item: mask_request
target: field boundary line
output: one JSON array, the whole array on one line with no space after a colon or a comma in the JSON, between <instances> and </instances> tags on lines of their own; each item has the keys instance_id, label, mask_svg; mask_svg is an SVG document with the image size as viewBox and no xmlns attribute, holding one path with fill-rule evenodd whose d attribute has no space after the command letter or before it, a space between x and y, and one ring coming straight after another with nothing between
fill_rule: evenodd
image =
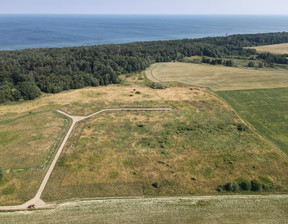
<instances>
[{"instance_id":1,"label":"field boundary line","mask_svg":"<svg viewBox=\"0 0 288 224\"><path fill-rule=\"evenodd\" d=\"M257 135L264 141L268 144L272 146L271 147L275 149L275 150L282 158L288 162L288 155L278 147L278 146L265 136L260 133L251 123L243 119L240 115L234 108L234 107L223 98L216 93L217 92L212 91L214 95L220 99L230 107L233 111L239 118L243 123L248 124L248 126L251 126Z\"/></svg>"}]
</instances>

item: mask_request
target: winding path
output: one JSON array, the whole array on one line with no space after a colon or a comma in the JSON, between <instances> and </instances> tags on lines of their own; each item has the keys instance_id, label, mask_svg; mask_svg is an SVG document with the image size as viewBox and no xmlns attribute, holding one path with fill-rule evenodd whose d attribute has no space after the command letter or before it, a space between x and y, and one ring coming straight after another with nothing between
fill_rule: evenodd
<instances>
[{"instance_id":1,"label":"winding path","mask_svg":"<svg viewBox=\"0 0 288 224\"><path fill-rule=\"evenodd\" d=\"M171 111L171 108L118 108L114 109L104 109L86 116L73 116L66 113L60 110L56 111L72 119L72 123L69 129L58 150L45 176L34 198L21 205L9 206L0 206L0 211L21 210L29 209L28 208L28 206L33 204L37 209L39 208L43 209L44 208L52 208L56 205L50 204L46 204L41 198L41 196L47 183L54 168L61 154L63 149L75 126L77 122L87 119L101 113L111 111Z\"/></svg>"}]
</instances>

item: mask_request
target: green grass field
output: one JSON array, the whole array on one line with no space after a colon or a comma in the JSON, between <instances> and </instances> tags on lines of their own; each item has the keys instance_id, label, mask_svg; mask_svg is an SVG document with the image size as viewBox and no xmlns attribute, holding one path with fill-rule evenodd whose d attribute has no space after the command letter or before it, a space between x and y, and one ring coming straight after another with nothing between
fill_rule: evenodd
<instances>
[{"instance_id":1,"label":"green grass field","mask_svg":"<svg viewBox=\"0 0 288 224\"><path fill-rule=\"evenodd\" d=\"M216 93L223 98L238 112L240 116L254 126L258 131L260 133L270 140L276 145L283 151L288 155L288 113L287 115L288 107L288 88L279 88L275 89L250 90L236 91L221 91Z\"/></svg>"},{"instance_id":2,"label":"green grass field","mask_svg":"<svg viewBox=\"0 0 288 224\"><path fill-rule=\"evenodd\" d=\"M204 64L182 63L177 63L172 62L168 63L160 63L154 64L146 70L146 74L149 79L156 82L165 82L176 81L186 83L197 86L208 87L215 91L226 90L255 89L269 88L288 87L288 74L287 69L279 69L265 68L261 69L251 68L243 68L220 66L222 65L217 66Z\"/></svg>"},{"instance_id":3,"label":"green grass field","mask_svg":"<svg viewBox=\"0 0 288 224\"><path fill-rule=\"evenodd\" d=\"M288 217L288 199L286 195L274 195L269 196L246 196L236 197L226 196L206 198L204 197L186 197L164 198L149 198L143 199L139 198L123 199L104 199L81 201L73 201L64 203L52 210L25 211L20 212L0 213L0 218L1 224L15 223L28 224L44 223L51 224L73 223L77 224L88 223L167 223L183 224L181 223L214 224L227 223L240 224L244 223L249 224L256 224L287 223Z\"/></svg>"}]
</instances>

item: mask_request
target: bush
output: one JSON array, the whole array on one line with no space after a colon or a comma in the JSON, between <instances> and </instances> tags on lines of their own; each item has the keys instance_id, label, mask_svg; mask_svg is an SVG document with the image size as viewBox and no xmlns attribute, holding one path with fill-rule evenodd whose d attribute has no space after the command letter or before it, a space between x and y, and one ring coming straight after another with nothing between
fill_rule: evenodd
<instances>
[{"instance_id":1,"label":"bush","mask_svg":"<svg viewBox=\"0 0 288 224\"><path fill-rule=\"evenodd\" d=\"M157 83L153 82L150 86L151 88L156 89L163 89L167 88L167 86L161 83Z\"/></svg>"},{"instance_id":2,"label":"bush","mask_svg":"<svg viewBox=\"0 0 288 224\"><path fill-rule=\"evenodd\" d=\"M155 188L160 188L161 184L159 182L155 182L151 185Z\"/></svg>"},{"instance_id":3,"label":"bush","mask_svg":"<svg viewBox=\"0 0 288 224\"><path fill-rule=\"evenodd\" d=\"M225 184L224 189L227 191L235 192L239 192L240 190L240 188L238 184L234 182L227 182L229 183Z\"/></svg>"},{"instance_id":4,"label":"bush","mask_svg":"<svg viewBox=\"0 0 288 224\"><path fill-rule=\"evenodd\" d=\"M248 64L248 67L254 67L255 65L254 61L250 61Z\"/></svg>"},{"instance_id":5,"label":"bush","mask_svg":"<svg viewBox=\"0 0 288 224\"><path fill-rule=\"evenodd\" d=\"M250 191L251 189L251 181L248 180L244 178L242 180L242 178L237 181L240 188L240 190L245 191Z\"/></svg>"},{"instance_id":6,"label":"bush","mask_svg":"<svg viewBox=\"0 0 288 224\"><path fill-rule=\"evenodd\" d=\"M258 67L259 68L264 68L264 63L263 62L259 62Z\"/></svg>"},{"instance_id":7,"label":"bush","mask_svg":"<svg viewBox=\"0 0 288 224\"><path fill-rule=\"evenodd\" d=\"M3 176L3 171L1 167L0 168L0 182L2 180Z\"/></svg>"},{"instance_id":8,"label":"bush","mask_svg":"<svg viewBox=\"0 0 288 224\"><path fill-rule=\"evenodd\" d=\"M224 192L225 191L225 187L223 185L219 185L216 190L219 192Z\"/></svg>"},{"instance_id":9,"label":"bush","mask_svg":"<svg viewBox=\"0 0 288 224\"><path fill-rule=\"evenodd\" d=\"M253 179L255 180L251 180L251 190L254 191L261 191L262 189L262 184L259 180Z\"/></svg>"},{"instance_id":10,"label":"bush","mask_svg":"<svg viewBox=\"0 0 288 224\"><path fill-rule=\"evenodd\" d=\"M248 131L249 128L244 124L240 123L241 124L236 124L237 126L237 130L243 132L244 131Z\"/></svg>"}]
</instances>

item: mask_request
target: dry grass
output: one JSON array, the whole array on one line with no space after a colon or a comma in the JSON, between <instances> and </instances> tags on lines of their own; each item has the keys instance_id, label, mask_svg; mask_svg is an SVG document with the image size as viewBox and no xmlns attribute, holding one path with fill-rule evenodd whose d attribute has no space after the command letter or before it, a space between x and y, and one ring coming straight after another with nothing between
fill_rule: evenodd
<instances>
[{"instance_id":1,"label":"dry grass","mask_svg":"<svg viewBox=\"0 0 288 224\"><path fill-rule=\"evenodd\" d=\"M269 52L273 54L288 54L288 43L285 43L281 44L267 45L263 46L251 47L248 48L255 49L259 52L261 53L264 52Z\"/></svg>"},{"instance_id":2,"label":"dry grass","mask_svg":"<svg viewBox=\"0 0 288 224\"><path fill-rule=\"evenodd\" d=\"M14 119L4 120L0 121L0 166L4 171L4 178L0 183L0 205L11 205L20 204L32 198L36 192L44 176L46 169L36 170L48 163L53 156L56 149L68 125L68 119L54 112L49 112L43 111L36 113L28 113L14 114ZM29 170L31 168L34 170Z\"/></svg>"},{"instance_id":3,"label":"dry grass","mask_svg":"<svg viewBox=\"0 0 288 224\"><path fill-rule=\"evenodd\" d=\"M187 83L197 86L208 87L216 91L223 90L255 89L284 87L288 87L288 79L287 70L283 69L271 69L239 68L201 64L183 63L158 63L153 65L148 69L146 71L147 77L153 81L159 81L163 82L176 81Z\"/></svg>"},{"instance_id":4,"label":"dry grass","mask_svg":"<svg viewBox=\"0 0 288 224\"><path fill-rule=\"evenodd\" d=\"M164 113L150 112L117 112L102 114L78 125L74 132L59 161L44 192L43 198L48 201L61 199L103 196L159 195L200 194L207 194L216 193L216 186L243 176L248 179L267 176L281 189L286 189L288 185L288 175L286 171L288 164L268 145L264 142L252 131L239 133L233 124L241 122L234 113L230 110L217 98L203 91L184 88L169 88L169 94L183 100L171 101L164 97L166 104L174 107L173 112ZM191 122L204 128L196 129L190 132L178 125ZM158 181L162 187L156 188L151 185Z\"/></svg>"},{"instance_id":5,"label":"dry grass","mask_svg":"<svg viewBox=\"0 0 288 224\"><path fill-rule=\"evenodd\" d=\"M148 87L140 85L108 85L110 86L96 87L89 87L81 89L68 91L52 95L46 95L34 100L21 103L1 105L0 110L0 121L14 118L20 114L24 114L30 111L36 112L37 111L62 109L63 110L70 114L77 115L86 115L102 109L134 106L134 107L159 106L166 100L186 100L191 92L188 88L185 94L178 95L178 92L183 90L176 88L173 92L168 89L164 90L154 90ZM193 93L197 94L201 94L203 93L195 89ZM135 94L138 90L141 94ZM15 113L16 110L19 113Z\"/></svg>"},{"instance_id":6,"label":"dry grass","mask_svg":"<svg viewBox=\"0 0 288 224\"><path fill-rule=\"evenodd\" d=\"M56 134L62 131L64 124L64 119L51 112L45 112L41 113L33 113L10 120L0 122L0 166L4 169L13 169L39 167L43 164L47 157L52 145L57 141L59 136Z\"/></svg>"}]
</instances>

